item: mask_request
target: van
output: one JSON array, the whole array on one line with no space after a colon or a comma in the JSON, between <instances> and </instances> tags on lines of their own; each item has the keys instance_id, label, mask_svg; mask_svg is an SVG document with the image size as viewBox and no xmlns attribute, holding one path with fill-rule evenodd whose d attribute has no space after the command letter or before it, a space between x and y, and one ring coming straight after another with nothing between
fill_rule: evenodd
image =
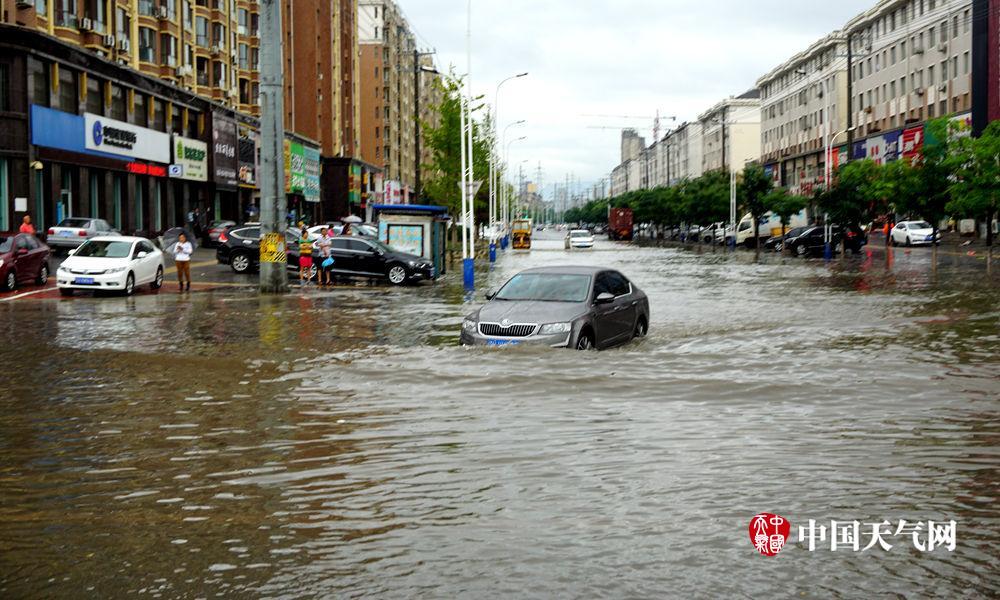
<instances>
[{"instance_id":1,"label":"van","mask_svg":"<svg viewBox=\"0 0 1000 600\"><path fill-rule=\"evenodd\" d=\"M736 245L744 245L749 248L753 247L755 238L759 238L763 241L773 236L780 235L782 227L780 217L772 212L768 212L762 216L757 228L756 235L752 230L752 215L746 214L741 220L737 228L736 239ZM806 211L804 210L790 217L785 230L809 225L809 220Z\"/></svg>"}]
</instances>

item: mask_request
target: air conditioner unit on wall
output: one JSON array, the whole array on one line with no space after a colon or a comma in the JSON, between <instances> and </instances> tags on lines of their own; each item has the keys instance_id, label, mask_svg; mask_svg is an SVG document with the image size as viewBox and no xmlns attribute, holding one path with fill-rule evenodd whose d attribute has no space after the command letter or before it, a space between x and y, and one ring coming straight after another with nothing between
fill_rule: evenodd
<instances>
[{"instance_id":1,"label":"air conditioner unit on wall","mask_svg":"<svg viewBox=\"0 0 1000 600\"><path fill-rule=\"evenodd\" d=\"M79 23L79 29L83 31L91 31L93 28L93 23L91 19L87 18L82 18Z\"/></svg>"},{"instance_id":2,"label":"air conditioner unit on wall","mask_svg":"<svg viewBox=\"0 0 1000 600\"><path fill-rule=\"evenodd\" d=\"M873 108L872 106L868 106L864 108L864 112L869 114L873 112Z\"/></svg>"},{"instance_id":3,"label":"air conditioner unit on wall","mask_svg":"<svg viewBox=\"0 0 1000 600\"><path fill-rule=\"evenodd\" d=\"M938 46L937 48L939 52L943 53L947 53L948 51L948 46L947 42L941 42Z\"/></svg>"},{"instance_id":4,"label":"air conditioner unit on wall","mask_svg":"<svg viewBox=\"0 0 1000 600\"><path fill-rule=\"evenodd\" d=\"M914 93L919 96L920 96L924 95L925 91L926 90L922 87L918 87L914 89Z\"/></svg>"},{"instance_id":5,"label":"air conditioner unit on wall","mask_svg":"<svg viewBox=\"0 0 1000 600\"><path fill-rule=\"evenodd\" d=\"M246 27L241 25L237 27L237 31L238 35L244 36L247 35Z\"/></svg>"},{"instance_id":6,"label":"air conditioner unit on wall","mask_svg":"<svg viewBox=\"0 0 1000 600\"><path fill-rule=\"evenodd\" d=\"M946 93L948 89L948 88L947 84L942 84L938 86L938 91L942 93Z\"/></svg>"},{"instance_id":7,"label":"air conditioner unit on wall","mask_svg":"<svg viewBox=\"0 0 1000 600\"><path fill-rule=\"evenodd\" d=\"M33 3L26 0L17 0L16 7L20 9L26 9L35 7Z\"/></svg>"},{"instance_id":8,"label":"air conditioner unit on wall","mask_svg":"<svg viewBox=\"0 0 1000 600\"><path fill-rule=\"evenodd\" d=\"M182 66L181 67L177 67L175 70L175 76L179 78L185 77L187 73L185 68L186 67Z\"/></svg>"},{"instance_id":9,"label":"air conditioner unit on wall","mask_svg":"<svg viewBox=\"0 0 1000 600\"><path fill-rule=\"evenodd\" d=\"M125 38L118 41L118 46L119 50L126 52L130 51L130 44L129 39Z\"/></svg>"},{"instance_id":10,"label":"air conditioner unit on wall","mask_svg":"<svg viewBox=\"0 0 1000 600\"><path fill-rule=\"evenodd\" d=\"M109 48L113 48L115 44L115 37L112 35L105 35L102 40L103 46Z\"/></svg>"},{"instance_id":11,"label":"air conditioner unit on wall","mask_svg":"<svg viewBox=\"0 0 1000 600\"><path fill-rule=\"evenodd\" d=\"M221 49L219 45L215 45L211 46L210 51L212 55L217 55L221 53Z\"/></svg>"}]
</instances>

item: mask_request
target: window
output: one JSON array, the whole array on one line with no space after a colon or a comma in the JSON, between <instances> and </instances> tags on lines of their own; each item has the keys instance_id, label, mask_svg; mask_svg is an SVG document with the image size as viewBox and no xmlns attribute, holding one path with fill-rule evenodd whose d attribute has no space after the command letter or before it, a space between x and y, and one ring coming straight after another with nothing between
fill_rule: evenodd
<instances>
[{"instance_id":1,"label":"window","mask_svg":"<svg viewBox=\"0 0 1000 600\"><path fill-rule=\"evenodd\" d=\"M240 43L238 47L239 64L239 68L243 70L249 70L249 45Z\"/></svg>"},{"instance_id":2,"label":"window","mask_svg":"<svg viewBox=\"0 0 1000 600\"><path fill-rule=\"evenodd\" d=\"M176 0L161 0L161 6L164 6L166 9L167 15L170 20L173 20L176 16Z\"/></svg>"},{"instance_id":3,"label":"window","mask_svg":"<svg viewBox=\"0 0 1000 600\"><path fill-rule=\"evenodd\" d=\"M50 105L49 90L49 65L46 63L33 58L29 60L32 91L32 103L41 105L46 107Z\"/></svg>"},{"instance_id":4,"label":"window","mask_svg":"<svg viewBox=\"0 0 1000 600\"><path fill-rule=\"evenodd\" d=\"M93 26L96 32L101 34L105 33L106 29L105 25L106 21L104 0L84 0L84 11L86 16L92 20Z\"/></svg>"},{"instance_id":5,"label":"window","mask_svg":"<svg viewBox=\"0 0 1000 600\"><path fill-rule=\"evenodd\" d=\"M138 0L138 14L145 16L155 16L155 9L153 0Z\"/></svg>"},{"instance_id":6,"label":"window","mask_svg":"<svg viewBox=\"0 0 1000 600\"><path fill-rule=\"evenodd\" d=\"M959 31L959 17L956 15L953 19L952 38L954 39L958 37Z\"/></svg>"},{"instance_id":7,"label":"window","mask_svg":"<svg viewBox=\"0 0 1000 600\"><path fill-rule=\"evenodd\" d=\"M932 26L929 30L929 42L928 42L932 47L936 45L936 32L935 27Z\"/></svg>"},{"instance_id":8,"label":"window","mask_svg":"<svg viewBox=\"0 0 1000 600\"><path fill-rule=\"evenodd\" d=\"M214 77L212 81L214 86L219 87L226 87L226 75L225 64L220 61L213 61L213 69Z\"/></svg>"},{"instance_id":9,"label":"window","mask_svg":"<svg viewBox=\"0 0 1000 600\"><path fill-rule=\"evenodd\" d=\"M56 26L65 27L77 27L77 7L76 0L55 0L54 9L54 18Z\"/></svg>"},{"instance_id":10,"label":"window","mask_svg":"<svg viewBox=\"0 0 1000 600\"><path fill-rule=\"evenodd\" d=\"M11 107L10 99L11 95L9 72L9 64L0 64L0 111L9 111ZM6 198L6 196L0 196L0 198Z\"/></svg>"},{"instance_id":11,"label":"window","mask_svg":"<svg viewBox=\"0 0 1000 600\"><path fill-rule=\"evenodd\" d=\"M896 46L894 45L890 50L890 51L891 64L895 65L897 61L896 50Z\"/></svg>"},{"instance_id":12,"label":"window","mask_svg":"<svg viewBox=\"0 0 1000 600\"><path fill-rule=\"evenodd\" d=\"M68 67L62 66L59 69L59 88L58 92L59 102L59 109L72 114L78 114L79 110L79 99L77 83L77 73Z\"/></svg>"},{"instance_id":13,"label":"window","mask_svg":"<svg viewBox=\"0 0 1000 600\"><path fill-rule=\"evenodd\" d=\"M184 28L189 31L193 25L193 9L191 4L189 1L185 0L183 4L183 14Z\"/></svg>"},{"instance_id":14,"label":"window","mask_svg":"<svg viewBox=\"0 0 1000 600\"><path fill-rule=\"evenodd\" d=\"M152 128L161 132L166 130L166 122L165 107L163 101L158 99L152 99L153 113L153 119Z\"/></svg>"},{"instance_id":15,"label":"window","mask_svg":"<svg viewBox=\"0 0 1000 600\"><path fill-rule=\"evenodd\" d=\"M238 25L246 30L249 23L249 11L246 9L240 8L237 13L238 15Z\"/></svg>"},{"instance_id":16,"label":"window","mask_svg":"<svg viewBox=\"0 0 1000 600\"><path fill-rule=\"evenodd\" d=\"M243 77L238 80L239 100L240 104L249 104L249 81Z\"/></svg>"},{"instance_id":17,"label":"window","mask_svg":"<svg viewBox=\"0 0 1000 600\"><path fill-rule=\"evenodd\" d=\"M203 86L209 86L208 59L201 57L196 57L196 74L197 84Z\"/></svg>"},{"instance_id":18,"label":"window","mask_svg":"<svg viewBox=\"0 0 1000 600\"><path fill-rule=\"evenodd\" d=\"M968 75L970 71L970 52L966 51L963 56L963 74Z\"/></svg>"},{"instance_id":19,"label":"window","mask_svg":"<svg viewBox=\"0 0 1000 600\"><path fill-rule=\"evenodd\" d=\"M212 46L218 46L223 49L226 47L226 29L221 23L212 23Z\"/></svg>"},{"instance_id":20,"label":"window","mask_svg":"<svg viewBox=\"0 0 1000 600\"><path fill-rule=\"evenodd\" d=\"M259 48L250 48L249 55L250 69L255 71L259 69Z\"/></svg>"},{"instance_id":21,"label":"window","mask_svg":"<svg viewBox=\"0 0 1000 600\"><path fill-rule=\"evenodd\" d=\"M970 25L971 19L970 10L966 9L963 14L963 33L970 33Z\"/></svg>"},{"instance_id":22,"label":"window","mask_svg":"<svg viewBox=\"0 0 1000 600\"><path fill-rule=\"evenodd\" d=\"M156 52L155 43L156 33L153 29L145 27L139 27L138 31L139 33L138 39L139 43L139 60L145 62L152 63L156 61L155 52Z\"/></svg>"},{"instance_id":23,"label":"window","mask_svg":"<svg viewBox=\"0 0 1000 600\"><path fill-rule=\"evenodd\" d=\"M255 105L259 104L259 83L252 83L250 90L250 104Z\"/></svg>"},{"instance_id":24,"label":"window","mask_svg":"<svg viewBox=\"0 0 1000 600\"><path fill-rule=\"evenodd\" d=\"M130 16L126 9L121 8L117 8L116 29L116 40L130 40L131 35Z\"/></svg>"},{"instance_id":25,"label":"window","mask_svg":"<svg viewBox=\"0 0 1000 600\"><path fill-rule=\"evenodd\" d=\"M86 111L93 114L102 115L104 111L103 93L104 83L95 77L89 76L87 82Z\"/></svg>"},{"instance_id":26,"label":"window","mask_svg":"<svg viewBox=\"0 0 1000 600\"><path fill-rule=\"evenodd\" d=\"M172 67L176 66L178 62L177 45L177 39L173 36L169 34L161 34L160 39L160 46L161 64L162 64Z\"/></svg>"},{"instance_id":27,"label":"window","mask_svg":"<svg viewBox=\"0 0 1000 600\"><path fill-rule=\"evenodd\" d=\"M0 231L6 231L13 228L9 224L8 205L7 198L9 198L9 172L8 161L5 159L0 159L0 198L5 199L0 204Z\"/></svg>"},{"instance_id":28,"label":"window","mask_svg":"<svg viewBox=\"0 0 1000 600\"><path fill-rule=\"evenodd\" d=\"M138 92L134 92L134 124L145 127L148 123L147 98L142 94Z\"/></svg>"},{"instance_id":29,"label":"window","mask_svg":"<svg viewBox=\"0 0 1000 600\"><path fill-rule=\"evenodd\" d=\"M255 37L259 36L259 17L258 13L250 13L250 35Z\"/></svg>"},{"instance_id":30,"label":"window","mask_svg":"<svg viewBox=\"0 0 1000 600\"><path fill-rule=\"evenodd\" d=\"M121 121L125 121L127 117L125 91L121 86L112 84L111 97L111 118Z\"/></svg>"},{"instance_id":31,"label":"window","mask_svg":"<svg viewBox=\"0 0 1000 600\"><path fill-rule=\"evenodd\" d=\"M208 19L200 16L195 18L195 36L196 44L201 47L207 48L209 44L208 39Z\"/></svg>"}]
</instances>

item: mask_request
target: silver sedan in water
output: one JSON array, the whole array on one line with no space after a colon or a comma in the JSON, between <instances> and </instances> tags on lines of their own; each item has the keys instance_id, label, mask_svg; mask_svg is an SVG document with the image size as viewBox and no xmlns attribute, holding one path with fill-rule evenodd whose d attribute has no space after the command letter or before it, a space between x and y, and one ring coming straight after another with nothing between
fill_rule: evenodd
<instances>
[{"instance_id":1,"label":"silver sedan in water","mask_svg":"<svg viewBox=\"0 0 1000 600\"><path fill-rule=\"evenodd\" d=\"M500 289L487 294L488 303L464 319L460 341L464 345L481 345L498 346L526 343L581 349L601 349L623 344L647 334L649 323L649 303L646 294L619 272L599 267L547 267L527 270L515 275Z\"/></svg>"}]
</instances>

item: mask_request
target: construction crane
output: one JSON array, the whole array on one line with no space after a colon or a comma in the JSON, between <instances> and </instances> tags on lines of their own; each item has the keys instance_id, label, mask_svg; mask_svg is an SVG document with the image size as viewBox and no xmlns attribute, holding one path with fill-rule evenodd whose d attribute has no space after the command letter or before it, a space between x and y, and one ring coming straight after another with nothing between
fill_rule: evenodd
<instances>
[{"instance_id":1,"label":"construction crane","mask_svg":"<svg viewBox=\"0 0 1000 600\"><path fill-rule=\"evenodd\" d=\"M660 112L658 109L655 116L643 116L587 114L581 115L585 117L616 119L653 121L653 137L654 141L659 140L659 136L661 129L661 119ZM621 130L631 128L627 126L623 127L601 126L589 126L588 129L614 129ZM676 116L664 117L666 119L676 122Z\"/></svg>"}]
</instances>

